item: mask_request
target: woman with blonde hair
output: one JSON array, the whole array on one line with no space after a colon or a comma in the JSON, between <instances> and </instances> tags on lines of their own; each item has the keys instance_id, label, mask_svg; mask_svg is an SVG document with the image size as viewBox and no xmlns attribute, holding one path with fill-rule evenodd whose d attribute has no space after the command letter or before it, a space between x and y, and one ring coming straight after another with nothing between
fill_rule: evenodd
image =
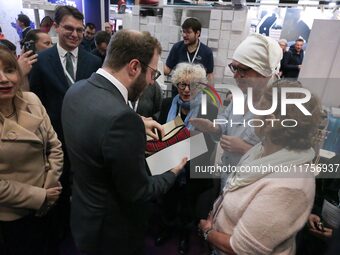
<instances>
[{"instance_id":1,"label":"woman with blonde hair","mask_svg":"<svg viewBox=\"0 0 340 255\"><path fill-rule=\"evenodd\" d=\"M56 134L51 125L50 120L44 108L36 95L29 92L21 92L20 87L23 80L23 76L17 61L11 52L4 48L0 48L0 131L1 135L0 146L0 255L33 255L48 254L48 231L54 231L48 229L49 216L48 211L56 202L61 192L61 187L58 181L62 171L63 157L61 146Z\"/></svg>"}]
</instances>

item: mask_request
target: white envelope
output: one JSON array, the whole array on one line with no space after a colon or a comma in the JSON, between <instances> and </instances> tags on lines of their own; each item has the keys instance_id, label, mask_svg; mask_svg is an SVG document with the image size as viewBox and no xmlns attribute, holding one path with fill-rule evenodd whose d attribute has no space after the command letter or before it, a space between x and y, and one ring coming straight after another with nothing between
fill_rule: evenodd
<instances>
[{"instance_id":1,"label":"white envelope","mask_svg":"<svg viewBox=\"0 0 340 255\"><path fill-rule=\"evenodd\" d=\"M182 158L186 157L190 160L195 158L207 152L208 151L207 147L203 133L201 133L196 135L170 146L152 155L146 159L149 168L152 175L158 175L163 173L173 168L179 164Z\"/></svg>"}]
</instances>

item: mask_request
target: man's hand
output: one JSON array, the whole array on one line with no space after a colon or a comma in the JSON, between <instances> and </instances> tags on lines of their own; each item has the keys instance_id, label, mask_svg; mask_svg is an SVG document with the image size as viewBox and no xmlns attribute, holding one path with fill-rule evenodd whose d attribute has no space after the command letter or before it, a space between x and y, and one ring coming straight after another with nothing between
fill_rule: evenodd
<instances>
[{"instance_id":1,"label":"man's hand","mask_svg":"<svg viewBox=\"0 0 340 255\"><path fill-rule=\"evenodd\" d=\"M328 239L332 237L333 231L331 228L323 227L323 230L322 230L317 227L321 220L319 216L314 214L310 214L308 221L309 232L313 235L321 239Z\"/></svg>"},{"instance_id":2,"label":"man's hand","mask_svg":"<svg viewBox=\"0 0 340 255\"><path fill-rule=\"evenodd\" d=\"M212 222L211 217L208 217L208 219L204 220L205 219L201 219L199 224L199 228L201 231L203 233L209 229L213 228L212 227Z\"/></svg>"},{"instance_id":3,"label":"man's hand","mask_svg":"<svg viewBox=\"0 0 340 255\"><path fill-rule=\"evenodd\" d=\"M308 227L315 230L318 230L317 226L316 228L317 225L321 220L319 216L314 214L310 214L310 216L308 218Z\"/></svg>"},{"instance_id":4,"label":"man's hand","mask_svg":"<svg viewBox=\"0 0 340 255\"><path fill-rule=\"evenodd\" d=\"M144 123L145 127L146 134L156 140L160 139L159 138L155 130L156 129L157 129L159 133L160 131L161 137L164 137L164 130L162 126L158 122L154 121L151 117L147 118L146 118L142 116L141 117Z\"/></svg>"},{"instance_id":5,"label":"man's hand","mask_svg":"<svg viewBox=\"0 0 340 255\"><path fill-rule=\"evenodd\" d=\"M21 69L24 76L25 76L30 72L32 68L32 64L33 64L38 61L37 60L38 55L37 54L33 54L33 52L34 51L30 50L26 52L22 52L18 59L18 63Z\"/></svg>"},{"instance_id":6,"label":"man's hand","mask_svg":"<svg viewBox=\"0 0 340 255\"><path fill-rule=\"evenodd\" d=\"M186 158L183 158L179 164L175 167L170 170L172 172L177 176L183 169L188 159L189 158L184 157Z\"/></svg>"},{"instance_id":7,"label":"man's hand","mask_svg":"<svg viewBox=\"0 0 340 255\"><path fill-rule=\"evenodd\" d=\"M220 143L223 150L233 153L239 153L243 155L244 154L253 146L247 143L242 139L238 137L234 136L222 135L221 140L220 138Z\"/></svg>"},{"instance_id":8,"label":"man's hand","mask_svg":"<svg viewBox=\"0 0 340 255\"><path fill-rule=\"evenodd\" d=\"M202 118L192 118L189 120L192 125L197 129L202 132L216 134L219 132L220 132L220 128L218 126L214 127L213 123L210 120Z\"/></svg>"},{"instance_id":9,"label":"man's hand","mask_svg":"<svg viewBox=\"0 0 340 255\"><path fill-rule=\"evenodd\" d=\"M331 238L333 233L333 230L329 228L325 227L324 226L324 231L317 230L313 229L309 229L309 232L313 235L321 239L326 239L326 240Z\"/></svg>"}]
</instances>

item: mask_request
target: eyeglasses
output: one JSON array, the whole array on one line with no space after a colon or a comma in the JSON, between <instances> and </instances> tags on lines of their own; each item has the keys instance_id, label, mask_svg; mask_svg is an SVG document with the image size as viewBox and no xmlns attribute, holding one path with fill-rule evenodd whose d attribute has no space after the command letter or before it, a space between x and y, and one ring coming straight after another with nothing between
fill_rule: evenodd
<instances>
[{"instance_id":1,"label":"eyeglasses","mask_svg":"<svg viewBox=\"0 0 340 255\"><path fill-rule=\"evenodd\" d=\"M190 29L182 29L181 32L183 34L189 34L194 33L194 31Z\"/></svg>"},{"instance_id":2,"label":"eyeglasses","mask_svg":"<svg viewBox=\"0 0 340 255\"><path fill-rule=\"evenodd\" d=\"M185 90L185 89L187 86L190 90L190 84L180 82L178 83L177 84L177 88L182 89L180 90Z\"/></svg>"},{"instance_id":3,"label":"eyeglasses","mask_svg":"<svg viewBox=\"0 0 340 255\"><path fill-rule=\"evenodd\" d=\"M140 63L149 68L153 71L152 76L152 80L155 81L161 76L161 72L160 71L155 69L144 63L140 61Z\"/></svg>"},{"instance_id":4,"label":"eyeglasses","mask_svg":"<svg viewBox=\"0 0 340 255\"><path fill-rule=\"evenodd\" d=\"M69 33L73 33L73 31L76 31L78 35L79 34L83 34L84 32L84 28L75 28L69 25L60 25L65 31Z\"/></svg>"},{"instance_id":5,"label":"eyeglasses","mask_svg":"<svg viewBox=\"0 0 340 255\"><path fill-rule=\"evenodd\" d=\"M231 62L228 66L233 74L235 74L237 71L241 77L244 77L247 71L251 70L251 68L250 67L244 68L239 67L235 66L234 66Z\"/></svg>"},{"instance_id":6,"label":"eyeglasses","mask_svg":"<svg viewBox=\"0 0 340 255\"><path fill-rule=\"evenodd\" d=\"M190 89L195 89L199 88L201 83L199 82L194 82L186 83L184 82L180 82L176 84L177 88L179 88L181 90L185 90L186 86L187 87Z\"/></svg>"}]
</instances>

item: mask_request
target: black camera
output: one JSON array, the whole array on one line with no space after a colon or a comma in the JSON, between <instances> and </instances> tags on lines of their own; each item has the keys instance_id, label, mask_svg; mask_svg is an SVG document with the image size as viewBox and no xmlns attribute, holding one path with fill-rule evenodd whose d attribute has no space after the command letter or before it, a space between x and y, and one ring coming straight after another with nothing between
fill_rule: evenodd
<instances>
[{"instance_id":1,"label":"black camera","mask_svg":"<svg viewBox=\"0 0 340 255\"><path fill-rule=\"evenodd\" d=\"M34 55L36 53L35 42L33 40L29 40L31 41L24 42L24 51L26 52L30 50L32 50Z\"/></svg>"}]
</instances>

